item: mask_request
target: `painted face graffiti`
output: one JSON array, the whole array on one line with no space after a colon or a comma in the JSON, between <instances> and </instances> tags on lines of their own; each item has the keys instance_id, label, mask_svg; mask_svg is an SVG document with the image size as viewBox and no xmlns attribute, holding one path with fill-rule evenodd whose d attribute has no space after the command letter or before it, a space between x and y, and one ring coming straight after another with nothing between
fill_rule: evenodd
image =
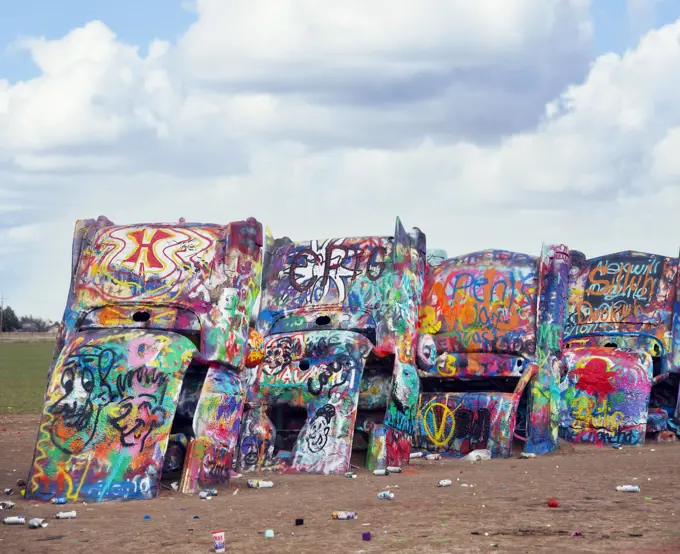
<instances>
[{"instance_id":1,"label":"painted face graffiti","mask_svg":"<svg viewBox=\"0 0 680 554\"><path fill-rule=\"evenodd\" d=\"M320 452L326 446L331 428L331 422L337 412L332 404L327 404L318 410L309 425L309 430L307 436L307 449L312 453Z\"/></svg>"},{"instance_id":2,"label":"painted face graffiti","mask_svg":"<svg viewBox=\"0 0 680 554\"><path fill-rule=\"evenodd\" d=\"M47 410L55 417L49 431L53 444L67 454L78 454L89 444L96 432L102 408L111 401L111 389L106 382L107 376L114 364L115 357L112 350L96 346L87 346L77 349L71 353L65 362L60 383L63 394Z\"/></svg>"}]
</instances>

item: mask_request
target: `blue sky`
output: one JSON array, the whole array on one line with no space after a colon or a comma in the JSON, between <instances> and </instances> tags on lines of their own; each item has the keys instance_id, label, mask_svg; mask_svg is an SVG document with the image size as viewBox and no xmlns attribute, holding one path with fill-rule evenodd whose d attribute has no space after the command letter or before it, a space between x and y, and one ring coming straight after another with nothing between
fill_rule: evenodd
<instances>
[{"instance_id":1,"label":"blue sky","mask_svg":"<svg viewBox=\"0 0 680 554\"><path fill-rule=\"evenodd\" d=\"M145 46L155 38L174 40L196 19L192 11L183 7L186 2L167 0L60 0L58 9L54 0L25 0L21 2L8 2L3 6L0 21L0 77L12 82L36 76L38 72L26 52L17 51L9 46L20 36L44 36L51 40L62 37L74 28L93 20L101 20L115 32L121 41ZM592 10L595 28L594 56L611 51L622 53L628 48L634 47L640 36L650 29L674 21L680 17L680 0L639 0L639 4L647 4L650 8L643 19L636 14L629 18L626 0L593 0Z\"/></svg>"},{"instance_id":2,"label":"blue sky","mask_svg":"<svg viewBox=\"0 0 680 554\"><path fill-rule=\"evenodd\" d=\"M9 47L13 42L23 36L44 36L49 39L57 39L92 20L101 20L118 35L119 40L144 47L152 40L157 38L171 40L182 34L195 18L193 12L182 7L183 2L170 0L60 0L24 0L20 2L5 2L1 9L0 24L0 79L7 79L11 82L36 76L39 72L33 65L28 54Z\"/></svg>"},{"instance_id":3,"label":"blue sky","mask_svg":"<svg viewBox=\"0 0 680 554\"><path fill-rule=\"evenodd\" d=\"M630 2L626 0L593 0L592 11L595 29L595 47L597 55L608 52L622 53L628 48L634 48L640 37L649 30L677 20L680 16L680 2L676 0L640 0ZM629 12L629 7L638 7Z\"/></svg>"}]
</instances>

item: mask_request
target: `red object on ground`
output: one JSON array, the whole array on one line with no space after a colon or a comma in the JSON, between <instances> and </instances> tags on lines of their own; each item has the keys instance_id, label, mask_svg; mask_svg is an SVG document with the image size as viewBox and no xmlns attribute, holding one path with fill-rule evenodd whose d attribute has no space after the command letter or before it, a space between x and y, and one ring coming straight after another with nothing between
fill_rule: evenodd
<instances>
[{"instance_id":1,"label":"red object on ground","mask_svg":"<svg viewBox=\"0 0 680 554\"><path fill-rule=\"evenodd\" d=\"M556 508L559 507L559 503L557 499L553 498L549 498L547 502L547 505L552 508Z\"/></svg>"}]
</instances>

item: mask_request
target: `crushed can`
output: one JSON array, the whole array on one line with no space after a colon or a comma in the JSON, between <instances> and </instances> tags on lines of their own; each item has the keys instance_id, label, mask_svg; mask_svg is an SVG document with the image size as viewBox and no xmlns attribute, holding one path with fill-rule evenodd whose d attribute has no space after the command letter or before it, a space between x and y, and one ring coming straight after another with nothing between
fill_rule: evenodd
<instances>
[{"instance_id":1,"label":"crushed can","mask_svg":"<svg viewBox=\"0 0 680 554\"><path fill-rule=\"evenodd\" d=\"M415 459L424 457L424 453L422 452L412 452L414 453L410 453L410 459Z\"/></svg>"},{"instance_id":2,"label":"crushed can","mask_svg":"<svg viewBox=\"0 0 680 554\"><path fill-rule=\"evenodd\" d=\"M273 486L273 482L271 481L257 480L248 480L247 483L250 488L272 488Z\"/></svg>"},{"instance_id":3,"label":"crushed can","mask_svg":"<svg viewBox=\"0 0 680 554\"><path fill-rule=\"evenodd\" d=\"M389 473L400 473L403 471L401 467L393 466L389 466L388 465L387 470Z\"/></svg>"},{"instance_id":4,"label":"crushed can","mask_svg":"<svg viewBox=\"0 0 680 554\"><path fill-rule=\"evenodd\" d=\"M217 496L218 494L218 493L217 489L204 489L204 492L206 492L211 496Z\"/></svg>"},{"instance_id":5,"label":"crushed can","mask_svg":"<svg viewBox=\"0 0 680 554\"><path fill-rule=\"evenodd\" d=\"M373 474L377 476L386 476L390 474L389 470L385 469L377 469L373 471Z\"/></svg>"},{"instance_id":6,"label":"crushed can","mask_svg":"<svg viewBox=\"0 0 680 554\"><path fill-rule=\"evenodd\" d=\"M437 453L432 453L434 454L429 454L425 456L425 459L428 460L432 461L437 460L441 460L441 454Z\"/></svg>"},{"instance_id":7,"label":"crushed can","mask_svg":"<svg viewBox=\"0 0 680 554\"><path fill-rule=\"evenodd\" d=\"M76 518L77 512L75 511L70 511L66 512L58 512L55 516L56 519L71 519Z\"/></svg>"},{"instance_id":8,"label":"crushed can","mask_svg":"<svg viewBox=\"0 0 680 554\"><path fill-rule=\"evenodd\" d=\"M198 497L204 500L212 498L209 492L204 490L205 491L200 492Z\"/></svg>"},{"instance_id":9,"label":"crushed can","mask_svg":"<svg viewBox=\"0 0 680 554\"><path fill-rule=\"evenodd\" d=\"M8 510L14 507L16 503L8 501L3 501L1 502L0 503L0 510Z\"/></svg>"},{"instance_id":10,"label":"crushed can","mask_svg":"<svg viewBox=\"0 0 680 554\"><path fill-rule=\"evenodd\" d=\"M23 516L12 516L10 517L6 517L2 520L3 524L10 525L24 525L25 523L25 517Z\"/></svg>"},{"instance_id":11,"label":"crushed can","mask_svg":"<svg viewBox=\"0 0 680 554\"><path fill-rule=\"evenodd\" d=\"M380 492L377 496L378 499L393 499L394 497L394 493L390 491L382 491L384 492Z\"/></svg>"},{"instance_id":12,"label":"crushed can","mask_svg":"<svg viewBox=\"0 0 680 554\"><path fill-rule=\"evenodd\" d=\"M345 478L347 478L356 479L357 477L356 473L352 472L348 472L344 474Z\"/></svg>"},{"instance_id":13,"label":"crushed can","mask_svg":"<svg viewBox=\"0 0 680 554\"><path fill-rule=\"evenodd\" d=\"M28 527L32 529L43 528L48 526L48 524L44 519L38 518L34 518L28 521Z\"/></svg>"},{"instance_id":14,"label":"crushed can","mask_svg":"<svg viewBox=\"0 0 680 554\"><path fill-rule=\"evenodd\" d=\"M51 503L57 505L62 505L67 503L67 499L63 496L59 496L61 497L58 497L51 499Z\"/></svg>"},{"instance_id":15,"label":"crushed can","mask_svg":"<svg viewBox=\"0 0 680 554\"><path fill-rule=\"evenodd\" d=\"M14 491L13 490L12 488L8 488L4 489L4 494L7 495L12 495Z\"/></svg>"},{"instance_id":16,"label":"crushed can","mask_svg":"<svg viewBox=\"0 0 680 554\"><path fill-rule=\"evenodd\" d=\"M337 511L332 513L332 517L333 519L344 520L357 519L358 515L357 512Z\"/></svg>"},{"instance_id":17,"label":"crushed can","mask_svg":"<svg viewBox=\"0 0 680 554\"><path fill-rule=\"evenodd\" d=\"M444 479L439 481L437 486L440 487L447 487L452 485L452 481L448 479Z\"/></svg>"}]
</instances>

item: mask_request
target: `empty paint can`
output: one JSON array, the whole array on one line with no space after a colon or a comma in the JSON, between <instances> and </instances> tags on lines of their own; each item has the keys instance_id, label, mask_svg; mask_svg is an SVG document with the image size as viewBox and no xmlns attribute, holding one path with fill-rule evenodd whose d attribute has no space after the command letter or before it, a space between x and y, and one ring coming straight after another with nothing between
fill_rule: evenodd
<instances>
[{"instance_id":1,"label":"empty paint can","mask_svg":"<svg viewBox=\"0 0 680 554\"><path fill-rule=\"evenodd\" d=\"M34 518L28 521L28 527L32 529L43 528L48 526L48 524L44 519L38 518Z\"/></svg>"},{"instance_id":2,"label":"empty paint can","mask_svg":"<svg viewBox=\"0 0 680 554\"><path fill-rule=\"evenodd\" d=\"M377 476L384 476L389 475L390 472L386 469L377 469L373 471L373 474Z\"/></svg>"},{"instance_id":3,"label":"empty paint can","mask_svg":"<svg viewBox=\"0 0 680 554\"><path fill-rule=\"evenodd\" d=\"M349 478L353 479L357 478L357 477L356 473L352 472L348 472L344 474L345 478Z\"/></svg>"},{"instance_id":4,"label":"empty paint can","mask_svg":"<svg viewBox=\"0 0 680 554\"><path fill-rule=\"evenodd\" d=\"M337 511L332 514L333 519L345 520L356 519L357 519L358 515L356 512Z\"/></svg>"},{"instance_id":5,"label":"empty paint can","mask_svg":"<svg viewBox=\"0 0 680 554\"><path fill-rule=\"evenodd\" d=\"M271 481L255 480L248 480L247 483L250 488L272 488L273 486L273 482Z\"/></svg>"},{"instance_id":6,"label":"empty paint can","mask_svg":"<svg viewBox=\"0 0 680 554\"><path fill-rule=\"evenodd\" d=\"M214 551L217 553L225 553L225 531L213 531L212 535L214 546Z\"/></svg>"},{"instance_id":7,"label":"empty paint can","mask_svg":"<svg viewBox=\"0 0 680 554\"><path fill-rule=\"evenodd\" d=\"M67 503L67 499L63 496L59 496L61 497L58 497L51 499L51 503L57 505L62 505Z\"/></svg>"},{"instance_id":8,"label":"empty paint can","mask_svg":"<svg viewBox=\"0 0 680 554\"><path fill-rule=\"evenodd\" d=\"M389 473L400 473L403 471L401 467L393 466L389 466L388 465L387 470Z\"/></svg>"},{"instance_id":9,"label":"empty paint can","mask_svg":"<svg viewBox=\"0 0 680 554\"><path fill-rule=\"evenodd\" d=\"M425 455L424 454L423 452L414 452L410 454L410 459L414 459L421 458Z\"/></svg>"},{"instance_id":10,"label":"empty paint can","mask_svg":"<svg viewBox=\"0 0 680 554\"><path fill-rule=\"evenodd\" d=\"M440 480L438 483L438 487L447 487L452 485L452 481L448 479L444 479L446 480Z\"/></svg>"},{"instance_id":11,"label":"empty paint can","mask_svg":"<svg viewBox=\"0 0 680 554\"><path fill-rule=\"evenodd\" d=\"M66 512L59 512L55 515L56 519L71 519L76 518L77 512L75 511L70 511Z\"/></svg>"},{"instance_id":12,"label":"empty paint can","mask_svg":"<svg viewBox=\"0 0 680 554\"><path fill-rule=\"evenodd\" d=\"M434 454L429 454L425 456L426 460L431 460L429 461L436 460L441 460L441 454L437 453L432 453Z\"/></svg>"},{"instance_id":13,"label":"empty paint can","mask_svg":"<svg viewBox=\"0 0 680 554\"><path fill-rule=\"evenodd\" d=\"M10 525L23 525L25 524L25 520L24 516L13 516L11 517L5 517L3 520L3 524Z\"/></svg>"},{"instance_id":14,"label":"empty paint can","mask_svg":"<svg viewBox=\"0 0 680 554\"><path fill-rule=\"evenodd\" d=\"M376 496L380 499L390 499L394 498L394 493L390 491L385 491L381 492Z\"/></svg>"}]
</instances>

